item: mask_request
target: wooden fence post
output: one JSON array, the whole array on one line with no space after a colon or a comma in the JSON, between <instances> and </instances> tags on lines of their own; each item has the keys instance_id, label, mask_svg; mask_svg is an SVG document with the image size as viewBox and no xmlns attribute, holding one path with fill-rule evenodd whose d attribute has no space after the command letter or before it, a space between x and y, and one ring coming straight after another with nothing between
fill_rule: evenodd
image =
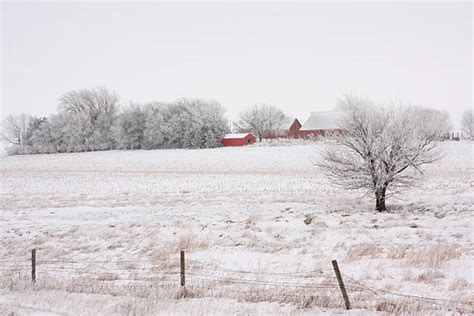
<instances>
[{"instance_id":1,"label":"wooden fence post","mask_svg":"<svg viewBox=\"0 0 474 316\"><path fill-rule=\"evenodd\" d=\"M32 281L33 285L36 281L36 249L32 249L31 256L31 266L32 270L31 271Z\"/></svg>"},{"instance_id":2,"label":"wooden fence post","mask_svg":"<svg viewBox=\"0 0 474 316\"><path fill-rule=\"evenodd\" d=\"M336 260L333 260L332 263L337 279L344 301L346 309L349 310L350 308L350 302L345 288L341 274Z\"/></svg>"},{"instance_id":3,"label":"wooden fence post","mask_svg":"<svg viewBox=\"0 0 474 316\"><path fill-rule=\"evenodd\" d=\"M181 286L185 286L185 253L184 251L180 251L180 284Z\"/></svg>"}]
</instances>

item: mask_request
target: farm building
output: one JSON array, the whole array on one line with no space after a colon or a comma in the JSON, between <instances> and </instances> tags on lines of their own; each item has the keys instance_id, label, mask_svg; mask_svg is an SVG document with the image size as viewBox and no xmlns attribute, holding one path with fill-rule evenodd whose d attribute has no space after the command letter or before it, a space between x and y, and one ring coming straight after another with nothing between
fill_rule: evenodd
<instances>
[{"instance_id":1,"label":"farm building","mask_svg":"<svg viewBox=\"0 0 474 316\"><path fill-rule=\"evenodd\" d=\"M302 125L301 124L298 120L297 118L290 118L292 117L285 119L281 124L275 131L271 131L264 133L264 137L263 138L271 139L272 138L295 138L299 137L299 136L298 132Z\"/></svg>"},{"instance_id":2,"label":"farm building","mask_svg":"<svg viewBox=\"0 0 474 316\"><path fill-rule=\"evenodd\" d=\"M288 118L282 123L280 127L280 131L278 136L281 137L295 138L299 136L299 131L302 126L298 119L296 118Z\"/></svg>"},{"instance_id":3,"label":"farm building","mask_svg":"<svg viewBox=\"0 0 474 316\"><path fill-rule=\"evenodd\" d=\"M332 111L322 111L320 112L311 112L311 116L310 116L299 130L299 136L304 138L305 137L318 137L324 136L329 133L338 133L342 132L340 125L343 116L342 112Z\"/></svg>"},{"instance_id":4,"label":"farm building","mask_svg":"<svg viewBox=\"0 0 474 316\"><path fill-rule=\"evenodd\" d=\"M252 144L256 142L256 140L255 136L250 133L236 133L232 134L226 134L223 139L222 141L222 145L226 147L229 146L246 146L244 145Z\"/></svg>"}]
</instances>

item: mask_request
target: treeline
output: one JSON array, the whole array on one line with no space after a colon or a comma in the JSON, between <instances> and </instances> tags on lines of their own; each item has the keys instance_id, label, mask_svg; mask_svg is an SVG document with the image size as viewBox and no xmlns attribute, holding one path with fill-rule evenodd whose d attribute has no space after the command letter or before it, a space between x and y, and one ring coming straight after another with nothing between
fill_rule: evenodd
<instances>
[{"instance_id":1,"label":"treeline","mask_svg":"<svg viewBox=\"0 0 474 316\"><path fill-rule=\"evenodd\" d=\"M169 103L132 104L124 108L119 106L119 97L113 92L101 87L97 88L73 91L63 94L59 100L58 113L47 117L38 117L25 114L14 116L8 116L2 123L2 139L10 144L7 150L9 154L57 153L66 152L77 152L119 149L193 148L209 148L219 146L222 138L228 131L228 125L225 115L225 108L217 102L194 99L182 99Z\"/></svg>"}]
</instances>

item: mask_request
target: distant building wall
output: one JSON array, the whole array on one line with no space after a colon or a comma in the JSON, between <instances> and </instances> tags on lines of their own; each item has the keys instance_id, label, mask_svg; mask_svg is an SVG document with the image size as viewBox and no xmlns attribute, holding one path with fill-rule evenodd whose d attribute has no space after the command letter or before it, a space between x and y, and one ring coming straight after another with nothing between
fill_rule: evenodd
<instances>
[{"instance_id":1,"label":"distant building wall","mask_svg":"<svg viewBox=\"0 0 474 316\"><path fill-rule=\"evenodd\" d=\"M292 138L296 138L300 137L299 131L302 126L300 122L296 119L295 120L292 124L287 133L287 137Z\"/></svg>"},{"instance_id":2,"label":"distant building wall","mask_svg":"<svg viewBox=\"0 0 474 316\"><path fill-rule=\"evenodd\" d=\"M329 129L327 130L299 130L298 135L299 133L299 137L303 138L318 137L325 137L329 135L340 135L344 133L344 130L340 129Z\"/></svg>"},{"instance_id":3,"label":"distant building wall","mask_svg":"<svg viewBox=\"0 0 474 316\"><path fill-rule=\"evenodd\" d=\"M242 138L230 138L224 139L222 140L222 144L224 147L228 147L243 146L255 143L256 142L256 138L252 134L248 134L248 135Z\"/></svg>"},{"instance_id":4,"label":"distant building wall","mask_svg":"<svg viewBox=\"0 0 474 316\"><path fill-rule=\"evenodd\" d=\"M299 136L299 130L302 126L298 119L294 119L291 125L288 127L277 132L270 132L264 133L264 138L270 139L277 138L298 138Z\"/></svg>"}]
</instances>

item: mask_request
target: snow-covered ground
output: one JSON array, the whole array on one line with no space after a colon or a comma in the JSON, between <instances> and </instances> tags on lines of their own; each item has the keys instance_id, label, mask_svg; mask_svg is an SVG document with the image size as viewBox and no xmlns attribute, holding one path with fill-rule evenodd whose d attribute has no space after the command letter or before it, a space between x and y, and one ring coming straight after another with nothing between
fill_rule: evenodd
<instances>
[{"instance_id":1,"label":"snow-covered ground","mask_svg":"<svg viewBox=\"0 0 474 316\"><path fill-rule=\"evenodd\" d=\"M441 144L447 152L443 160L427 168L424 180L398 198L389 201L390 213L376 214L373 198L358 192L343 191L332 186L311 161L317 159L321 144L314 143L291 146L256 146L197 150L116 151L88 153L0 157L1 196L0 214L0 314L139 314L306 314L343 312L343 304L331 264L332 259L338 260L355 314L383 311L455 313L473 311L473 266L474 250L473 145L469 142L448 142ZM179 287L179 252L186 249L186 293ZM36 286L31 285L30 252L36 247L38 260ZM386 291L438 299L435 301L394 295Z\"/></svg>"}]
</instances>

